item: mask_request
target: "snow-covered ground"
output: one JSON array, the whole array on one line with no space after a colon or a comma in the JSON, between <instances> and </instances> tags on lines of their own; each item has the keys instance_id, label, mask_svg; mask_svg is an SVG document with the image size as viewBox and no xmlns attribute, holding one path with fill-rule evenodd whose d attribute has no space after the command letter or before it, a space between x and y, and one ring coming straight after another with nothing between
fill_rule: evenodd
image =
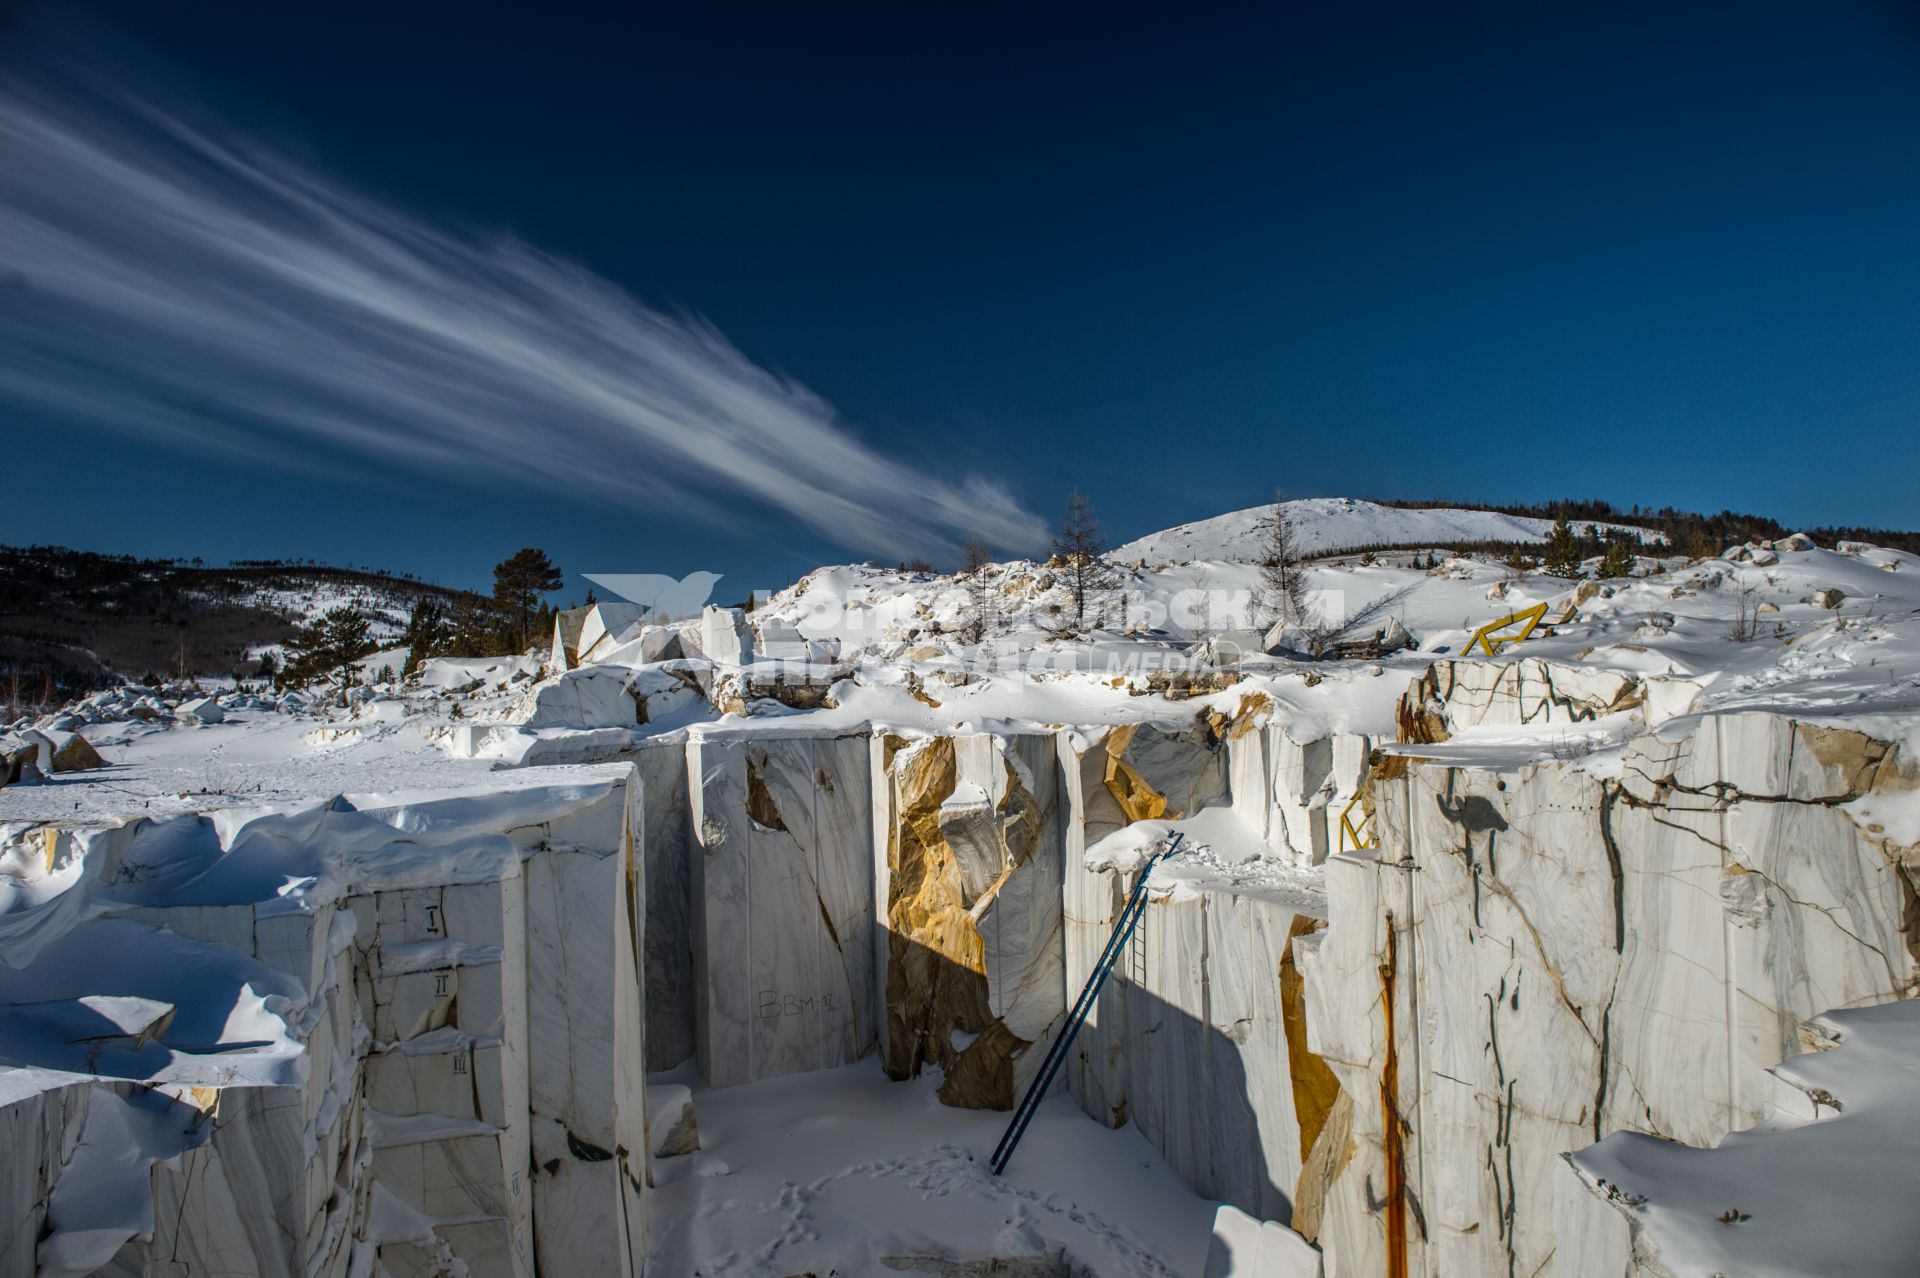
<instances>
[{"instance_id":1,"label":"snow-covered ground","mask_svg":"<svg viewBox=\"0 0 1920 1278\"><path fill-rule=\"evenodd\" d=\"M1003 1177L992 1176L987 1161L1009 1118L1004 1112L947 1108L936 1097L937 1078L892 1083L872 1057L853 1065L724 1090L704 1089L689 1068L667 1077L692 1087L703 1149L655 1163L657 1234L652 1255L661 1272L715 1278L779 1278L808 1273L849 1278L891 1278L903 1272L948 1272L906 1263L914 1257L963 1261L1067 1256L1100 1278L1200 1278L1216 1206L1187 1190L1135 1128L1111 1130L1090 1122L1064 1095L1045 1102ZM1068 1271L1035 1268L1036 1276Z\"/></svg>"},{"instance_id":2,"label":"snow-covered ground","mask_svg":"<svg viewBox=\"0 0 1920 1278\"><path fill-rule=\"evenodd\" d=\"M1676 1278L1730 1275L1777 1278L1814 1274L1890 1274L1913 1271L1920 1248L1920 1224L1912 1210L1911 1162L1920 1139L1920 1000L1832 1012L1813 1022L1826 1050L1785 1061L1774 1073L1811 1095L1819 1116L1811 1121L1782 1118L1759 1128L1732 1134L1715 1149L1695 1149L1636 1133L1621 1133L1569 1157L1580 1176L1625 1214L1646 1254Z\"/></svg>"}]
</instances>

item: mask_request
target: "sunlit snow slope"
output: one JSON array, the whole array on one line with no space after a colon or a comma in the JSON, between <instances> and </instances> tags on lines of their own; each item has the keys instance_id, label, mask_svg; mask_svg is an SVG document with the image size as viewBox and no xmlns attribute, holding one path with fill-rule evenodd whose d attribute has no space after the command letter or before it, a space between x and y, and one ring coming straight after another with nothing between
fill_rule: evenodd
<instances>
[{"instance_id":1,"label":"sunlit snow slope","mask_svg":"<svg viewBox=\"0 0 1920 1278\"><path fill-rule=\"evenodd\" d=\"M1496 541L1521 543L1543 541L1553 521L1486 511L1447 508L1405 509L1348 498L1309 498L1286 502L1299 550L1306 554L1326 554L1368 546L1445 546L1466 542ZM1200 560L1252 561L1262 555L1270 527L1271 505L1236 511L1154 533L1117 547L1112 554L1121 561L1145 560L1148 564ZM1665 540L1659 535L1633 528L1649 541Z\"/></svg>"}]
</instances>

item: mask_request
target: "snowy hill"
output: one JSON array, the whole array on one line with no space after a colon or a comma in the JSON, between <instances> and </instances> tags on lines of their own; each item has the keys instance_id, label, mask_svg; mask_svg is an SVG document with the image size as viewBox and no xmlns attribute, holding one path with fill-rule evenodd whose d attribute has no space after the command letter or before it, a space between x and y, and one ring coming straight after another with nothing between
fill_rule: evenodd
<instances>
[{"instance_id":1,"label":"snowy hill","mask_svg":"<svg viewBox=\"0 0 1920 1278\"><path fill-rule=\"evenodd\" d=\"M385 644L398 637L416 600L429 596L452 602L459 592L390 573L319 565L254 561L222 566L98 554L50 546L0 547L0 665L29 672L33 693L46 678L63 690L82 691L111 683L116 675L138 678L149 672L221 675L256 661L262 651L275 651L298 627L337 605L352 603L369 613L375 638Z\"/></svg>"},{"instance_id":2,"label":"snowy hill","mask_svg":"<svg viewBox=\"0 0 1920 1278\"><path fill-rule=\"evenodd\" d=\"M1320 556L1365 547L1392 546L1441 547L1464 543L1493 542L1531 543L1543 541L1553 521L1489 511L1447 508L1407 509L1348 498L1312 498L1287 501L1301 553ZM1270 522L1271 506L1258 506L1163 530L1121 545L1112 552L1119 561L1143 560L1148 564L1200 561L1255 561L1262 552ZM1639 533L1648 541L1664 541L1661 535L1623 524L1601 524L1602 528L1620 528Z\"/></svg>"}]
</instances>

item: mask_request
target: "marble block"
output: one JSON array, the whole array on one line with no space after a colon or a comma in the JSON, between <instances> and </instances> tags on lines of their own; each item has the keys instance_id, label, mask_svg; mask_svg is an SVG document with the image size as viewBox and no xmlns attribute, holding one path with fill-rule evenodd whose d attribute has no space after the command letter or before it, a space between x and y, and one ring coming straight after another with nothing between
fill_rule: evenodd
<instances>
[{"instance_id":1,"label":"marble block","mask_svg":"<svg viewBox=\"0 0 1920 1278\"><path fill-rule=\"evenodd\" d=\"M718 1087L848 1063L871 1051L874 1042L873 903L867 742L860 736L809 738L697 739L689 745L690 822L696 838L693 867L696 1060L709 1085Z\"/></svg>"},{"instance_id":2,"label":"marble block","mask_svg":"<svg viewBox=\"0 0 1920 1278\"><path fill-rule=\"evenodd\" d=\"M1290 852L1298 864L1317 865L1325 860L1328 852L1327 806L1332 788L1334 742L1330 736L1299 744L1289 737L1282 727L1276 725L1268 729L1268 751L1272 770L1271 790L1274 804L1273 841Z\"/></svg>"},{"instance_id":3,"label":"marble block","mask_svg":"<svg viewBox=\"0 0 1920 1278\"><path fill-rule=\"evenodd\" d=\"M1324 1271L1321 1255L1308 1242L1282 1224L1261 1220L1224 1203L1216 1212L1203 1278L1320 1278Z\"/></svg>"},{"instance_id":4,"label":"marble block","mask_svg":"<svg viewBox=\"0 0 1920 1278\"><path fill-rule=\"evenodd\" d=\"M694 1054L693 900L690 859L693 843L689 820L687 744L677 740L645 743L631 755L643 782L645 918L643 947L646 1063L649 1073L672 1069Z\"/></svg>"},{"instance_id":5,"label":"marble block","mask_svg":"<svg viewBox=\"0 0 1920 1278\"><path fill-rule=\"evenodd\" d=\"M551 842L533 852L522 869L526 885L528 1091L534 1176L535 1248L541 1271L636 1276L644 1271L647 1239L645 1106L640 971L640 831L637 786L613 792L595 809L576 811L550 825Z\"/></svg>"},{"instance_id":6,"label":"marble block","mask_svg":"<svg viewBox=\"0 0 1920 1278\"><path fill-rule=\"evenodd\" d=\"M506 715L506 721L525 727L599 728L632 727L642 721L632 687L633 671L613 666L587 665L557 675L534 686Z\"/></svg>"},{"instance_id":7,"label":"marble block","mask_svg":"<svg viewBox=\"0 0 1920 1278\"><path fill-rule=\"evenodd\" d=\"M1409 721L1406 707L1419 706L1436 715L1447 733L1474 727L1569 723L1591 720L1615 711L1632 708L1640 703L1640 681L1631 674L1531 657L1506 660L1444 659L1436 662L1413 684L1403 701L1402 722Z\"/></svg>"}]
</instances>

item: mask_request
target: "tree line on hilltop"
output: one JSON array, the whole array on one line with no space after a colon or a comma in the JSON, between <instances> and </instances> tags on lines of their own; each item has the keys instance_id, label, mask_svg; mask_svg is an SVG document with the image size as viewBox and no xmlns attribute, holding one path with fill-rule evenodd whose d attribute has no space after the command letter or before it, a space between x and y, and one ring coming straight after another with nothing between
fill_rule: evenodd
<instances>
[{"instance_id":1,"label":"tree line on hilltop","mask_svg":"<svg viewBox=\"0 0 1920 1278\"><path fill-rule=\"evenodd\" d=\"M426 660L437 657L482 658L524 654L553 625L554 611L545 598L564 584L563 572L542 549L527 547L495 565L492 595L464 592L448 600L426 596L416 601L398 645L407 649L400 670L376 672L382 681L408 677ZM286 662L277 668L264 661L261 673L281 687L304 687L319 683L343 690L359 682L358 665L379 650L371 616L355 604L337 606L298 630L285 644Z\"/></svg>"}]
</instances>

